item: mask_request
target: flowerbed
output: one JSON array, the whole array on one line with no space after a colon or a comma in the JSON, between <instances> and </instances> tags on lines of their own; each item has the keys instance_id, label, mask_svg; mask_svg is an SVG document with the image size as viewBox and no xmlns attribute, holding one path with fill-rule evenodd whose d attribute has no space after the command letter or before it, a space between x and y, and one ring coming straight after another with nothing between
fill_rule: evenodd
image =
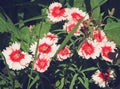
<instances>
[{"instance_id":1,"label":"flowerbed","mask_svg":"<svg viewBox=\"0 0 120 89\"><path fill-rule=\"evenodd\" d=\"M85 5L81 8L77 5L69 5L72 3L66 2L64 6L59 2L54 2L50 4L47 9L46 7L42 9L42 14L38 18L40 22L33 25L27 26L24 25L24 21L15 25L11 21L8 17L4 14L7 20L6 21L4 17L0 17L0 32L9 32L11 35L9 46L2 50L1 54L1 58L4 62L5 66L4 70L0 74L0 86L5 89L45 89L46 85L48 85L47 88L54 89L90 89L90 85L95 85L102 88L110 89L117 85L119 80L120 80L119 75L120 68L119 59L120 55L119 50L120 41L119 40L120 35L116 36L117 32L119 32L120 25L119 27L120 20L111 16L106 17L102 19L102 15L100 12L99 8L105 1L103 2L100 0L100 2L96 2L95 0L91 2L92 10L88 13L85 10ZM107 19L108 23L103 25L104 19ZM97 3L93 6L94 1ZM110 26L113 24L115 26ZM90 13L93 15L88 14ZM113 37L110 36L113 35Z\"/></svg>"}]
</instances>

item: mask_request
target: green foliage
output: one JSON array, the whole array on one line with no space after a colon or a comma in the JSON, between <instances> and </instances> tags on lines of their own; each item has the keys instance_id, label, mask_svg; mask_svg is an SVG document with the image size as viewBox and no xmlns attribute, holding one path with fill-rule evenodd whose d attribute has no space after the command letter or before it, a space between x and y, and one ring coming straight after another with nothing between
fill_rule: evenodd
<instances>
[{"instance_id":1,"label":"green foliage","mask_svg":"<svg viewBox=\"0 0 120 89\"><path fill-rule=\"evenodd\" d=\"M64 81L66 81L64 79L66 78L62 78L62 79L57 81L55 86L56 86L57 89L63 89L64 85Z\"/></svg>"},{"instance_id":2,"label":"green foliage","mask_svg":"<svg viewBox=\"0 0 120 89\"><path fill-rule=\"evenodd\" d=\"M78 74L75 74L72 79L69 89L73 89L73 87L75 84L75 82L78 76Z\"/></svg>"},{"instance_id":3,"label":"green foliage","mask_svg":"<svg viewBox=\"0 0 120 89\"><path fill-rule=\"evenodd\" d=\"M120 45L120 21L119 19L116 23L116 21L112 21L111 23L111 21L106 24L104 29L108 38L111 40L113 40L119 47Z\"/></svg>"},{"instance_id":4,"label":"green foliage","mask_svg":"<svg viewBox=\"0 0 120 89\"><path fill-rule=\"evenodd\" d=\"M82 10L85 11L86 9L85 10L85 5L84 0L73 0L73 6L73 7L77 7ZM69 1L70 3L70 0ZM72 0L71 0L71 1L72 1Z\"/></svg>"},{"instance_id":5,"label":"green foliage","mask_svg":"<svg viewBox=\"0 0 120 89\"><path fill-rule=\"evenodd\" d=\"M91 9L92 13L92 16L94 20L97 20L101 19L100 6L106 2L108 0L90 0Z\"/></svg>"},{"instance_id":6,"label":"green foliage","mask_svg":"<svg viewBox=\"0 0 120 89\"><path fill-rule=\"evenodd\" d=\"M87 37L85 39L86 34L87 33L91 34L93 30L93 27L89 28L92 21L87 24L88 26L87 30L90 30L85 33L81 31L81 35L77 37L74 37L74 33L82 22L82 20L78 22L76 26L72 29L72 31L68 34L60 28L58 30L57 26L55 27L52 25L58 25L58 27L60 27L59 23L55 24L51 22L47 19L48 7L48 6L38 3L37 5L43 8L43 7L45 8L41 10L41 14L38 16L32 17L28 19L22 20L24 19L21 19L15 24L11 21L9 17L4 13L0 13L0 31L1 33L8 32L11 34L11 38L10 43L17 41L21 43L21 49L24 51L29 52L30 45L35 41L39 42L38 39L43 38L45 34L52 31L56 33L59 37L60 41L58 42L61 43L59 48L56 54L67 44L69 45L70 49L72 48L76 50L72 51L75 55L76 56L72 56L63 62L57 62L55 58L53 65L51 62L52 69L51 67L52 71L48 69L47 73L42 73L48 76L48 81L51 77L51 75L55 78L54 83L53 81L51 85L52 85L57 89L62 89L66 88L73 89L77 86L81 84L85 89L89 89L89 84L90 82L88 76L87 78L88 72L96 71L99 68L95 66L86 67L83 62L85 61L80 57L79 57L77 53L78 49ZM22 89L23 87L21 79L17 79L16 75L18 77L22 76L26 77L25 80L27 80L26 87L27 85L27 89L32 89L33 87L37 87L36 89L38 88L38 84L42 85L41 80L43 76L41 78L41 74L35 71L34 70L32 65L33 65L36 60L37 57L41 55L41 54L37 56L36 55L34 56L32 55L35 60L31 62L29 67L31 67L32 68L27 68L22 71L24 75L21 75L20 71L13 71L9 69L7 69L7 75L3 74L5 73L0 73L0 86L4 86L7 89L6 85L9 85L11 89L14 88ZM84 11L88 10L87 11L92 14L92 20L95 20L96 22L100 20L102 21L102 19L100 11L100 6L106 2L107 0L59 0L65 7L75 7L80 9ZM120 45L120 20L115 21L113 20L109 20L105 25L104 29L109 39L114 41L119 47ZM32 21L36 21L34 25L28 26L24 24ZM35 0L30 0L30 3L37 1ZM17 13L22 17L24 17L23 14ZM95 61L96 62L97 58Z\"/></svg>"},{"instance_id":7,"label":"green foliage","mask_svg":"<svg viewBox=\"0 0 120 89\"><path fill-rule=\"evenodd\" d=\"M1 12L0 15L0 32L13 32L14 34L14 30L16 33L16 29L14 25L11 20L5 13Z\"/></svg>"}]
</instances>

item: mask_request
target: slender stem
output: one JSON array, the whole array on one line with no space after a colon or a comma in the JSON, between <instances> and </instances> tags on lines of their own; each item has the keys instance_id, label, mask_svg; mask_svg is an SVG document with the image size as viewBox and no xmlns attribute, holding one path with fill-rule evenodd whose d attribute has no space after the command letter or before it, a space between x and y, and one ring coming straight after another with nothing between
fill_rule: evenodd
<instances>
[{"instance_id":1,"label":"slender stem","mask_svg":"<svg viewBox=\"0 0 120 89\"><path fill-rule=\"evenodd\" d=\"M37 16L23 21L23 23L30 22L30 21L39 20L43 18L44 17L46 17L46 15L42 16L44 15L40 16ZM19 23L19 22L15 24L16 25L20 24Z\"/></svg>"},{"instance_id":2,"label":"slender stem","mask_svg":"<svg viewBox=\"0 0 120 89\"><path fill-rule=\"evenodd\" d=\"M36 48L35 55L32 67L30 71L30 72L31 77L33 72L32 71L34 63L37 58L37 53L39 42L39 37L37 43ZM31 79L29 77L27 89L29 89L33 86L30 86L30 83ZM42 25L42 23L41 23L38 29L40 29L39 32L39 36L40 36Z\"/></svg>"}]
</instances>

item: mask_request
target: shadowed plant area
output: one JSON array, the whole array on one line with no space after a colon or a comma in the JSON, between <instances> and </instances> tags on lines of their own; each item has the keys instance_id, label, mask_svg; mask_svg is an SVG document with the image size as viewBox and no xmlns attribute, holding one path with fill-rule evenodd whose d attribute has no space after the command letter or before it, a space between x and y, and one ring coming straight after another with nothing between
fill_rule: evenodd
<instances>
[{"instance_id":1,"label":"shadowed plant area","mask_svg":"<svg viewBox=\"0 0 120 89\"><path fill-rule=\"evenodd\" d=\"M119 2L115 5L114 1L110 0L13 0L7 1L9 0L5 0L0 3L0 89L119 89L120 87L120 33L120 22L119 11L120 9L118 4Z\"/></svg>"}]
</instances>

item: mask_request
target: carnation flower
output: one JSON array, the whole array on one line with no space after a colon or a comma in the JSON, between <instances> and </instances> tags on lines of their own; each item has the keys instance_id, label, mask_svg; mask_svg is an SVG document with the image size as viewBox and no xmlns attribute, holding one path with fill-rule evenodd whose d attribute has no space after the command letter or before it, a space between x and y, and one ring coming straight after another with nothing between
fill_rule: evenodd
<instances>
[{"instance_id":1,"label":"carnation flower","mask_svg":"<svg viewBox=\"0 0 120 89\"><path fill-rule=\"evenodd\" d=\"M84 11L77 9L79 8L72 8L68 10L68 15L67 19L70 20L74 20L72 21L79 22L81 20L83 20L81 19L85 20L89 19L89 15L85 12L82 12ZM83 18L84 18L84 19L83 19Z\"/></svg>"},{"instance_id":2,"label":"carnation flower","mask_svg":"<svg viewBox=\"0 0 120 89\"><path fill-rule=\"evenodd\" d=\"M102 31L104 30L93 30L93 34L94 40L96 40L98 42L102 42L107 41L107 38L104 32Z\"/></svg>"},{"instance_id":3,"label":"carnation flower","mask_svg":"<svg viewBox=\"0 0 120 89\"><path fill-rule=\"evenodd\" d=\"M69 57L70 57L71 52L69 48L67 47L69 46L65 46L65 47L61 49L57 55L57 57L59 61L63 61L63 60L68 58Z\"/></svg>"},{"instance_id":4,"label":"carnation flower","mask_svg":"<svg viewBox=\"0 0 120 89\"><path fill-rule=\"evenodd\" d=\"M68 33L70 33L76 25L78 23L72 22L74 21L70 21L66 23L65 23L63 27L64 30L67 30ZM80 30L82 25L81 23L79 27L78 25L78 27L74 33L75 36L79 36L81 34Z\"/></svg>"},{"instance_id":5,"label":"carnation flower","mask_svg":"<svg viewBox=\"0 0 120 89\"><path fill-rule=\"evenodd\" d=\"M51 4L50 3L49 10L48 17L50 21L57 22L64 20L66 20L67 14L67 9L63 7L61 3L55 2Z\"/></svg>"},{"instance_id":6,"label":"carnation flower","mask_svg":"<svg viewBox=\"0 0 120 89\"><path fill-rule=\"evenodd\" d=\"M16 70L20 70L26 68L32 60L32 56L27 53L23 52L21 52L20 47L20 43L14 42L16 43L14 43L10 46L6 48L7 49L2 51L2 52L5 57L6 62L8 65L10 69Z\"/></svg>"},{"instance_id":7,"label":"carnation flower","mask_svg":"<svg viewBox=\"0 0 120 89\"><path fill-rule=\"evenodd\" d=\"M84 58L89 59L89 58L96 59L96 57L99 57L100 53L100 49L97 43L93 41L89 40L88 40L84 42L80 48L78 52L78 54Z\"/></svg>"},{"instance_id":8,"label":"carnation flower","mask_svg":"<svg viewBox=\"0 0 120 89\"><path fill-rule=\"evenodd\" d=\"M36 70L40 72L45 72L48 68L50 65L51 59L45 56L41 55L40 55L38 59L36 61L34 65L34 70Z\"/></svg>"},{"instance_id":9,"label":"carnation flower","mask_svg":"<svg viewBox=\"0 0 120 89\"><path fill-rule=\"evenodd\" d=\"M113 60L109 58L108 54L111 52L114 52L114 49L116 49L116 46L114 42L105 42L101 44L101 54L104 60L108 61L109 62L113 62Z\"/></svg>"},{"instance_id":10,"label":"carnation flower","mask_svg":"<svg viewBox=\"0 0 120 89\"><path fill-rule=\"evenodd\" d=\"M42 38L44 39L40 39L39 41L37 53L40 54L47 56L52 57L54 56L59 46L54 43L53 44L53 40L52 42L51 40L47 38ZM31 52L34 54L35 54L37 43L36 41L30 48Z\"/></svg>"},{"instance_id":11,"label":"carnation flower","mask_svg":"<svg viewBox=\"0 0 120 89\"><path fill-rule=\"evenodd\" d=\"M95 83L96 84L103 88L107 86L108 86L109 81L115 80L115 76L116 76L114 72L114 70L110 69L109 69L105 72L101 72L103 71L97 70L92 76L92 78Z\"/></svg>"},{"instance_id":12,"label":"carnation flower","mask_svg":"<svg viewBox=\"0 0 120 89\"><path fill-rule=\"evenodd\" d=\"M54 34L49 32L49 33L45 35L45 38L47 38L51 40L52 41L54 42L52 43L57 43L58 41L58 36Z\"/></svg>"}]
</instances>

